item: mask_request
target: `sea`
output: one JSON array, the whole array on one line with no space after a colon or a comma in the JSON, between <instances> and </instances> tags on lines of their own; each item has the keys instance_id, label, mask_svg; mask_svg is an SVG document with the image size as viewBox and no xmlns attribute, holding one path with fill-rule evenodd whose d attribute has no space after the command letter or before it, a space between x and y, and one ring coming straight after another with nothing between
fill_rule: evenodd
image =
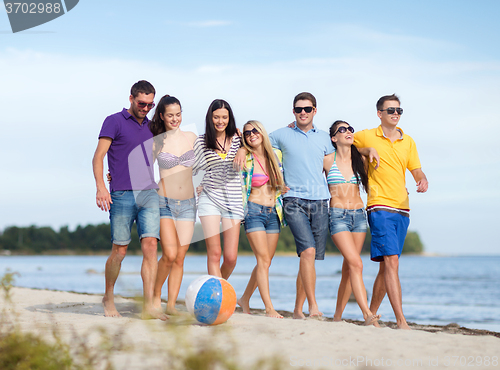
<instances>
[{"instance_id":1,"label":"sea","mask_svg":"<svg viewBox=\"0 0 500 370\"><path fill-rule=\"evenodd\" d=\"M446 325L453 323L472 329L481 329L500 332L500 256L403 256L400 260L399 274L402 288L403 308L407 321L425 325ZM107 256L0 256L0 275L9 272L16 272L14 286L95 294L102 294L104 290L104 267ZM270 269L270 292L275 309L293 311L295 298L295 288L299 259L294 256L275 256ZM341 276L342 257L334 255L316 262L317 281L316 296L320 310L328 317L332 317L335 309L337 291ZM142 295L142 281L140 275L142 256L129 255L124 259L115 290L116 294L128 297ZM255 263L255 256L238 256L237 266L229 279L238 297L243 293ZM179 296L180 301L184 299L187 287L195 278L206 274L206 255L186 256L184 277ZM379 264L370 261L368 256L362 256L364 267L363 276L369 300ZM343 319L362 320L362 315L356 302L347 304ZM387 296L379 309L383 321L396 321ZM257 289L250 302L251 308L264 308ZM165 283L162 296L166 299L167 291ZM307 311L307 302L304 308Z\"/></svg>"}]
</instances>

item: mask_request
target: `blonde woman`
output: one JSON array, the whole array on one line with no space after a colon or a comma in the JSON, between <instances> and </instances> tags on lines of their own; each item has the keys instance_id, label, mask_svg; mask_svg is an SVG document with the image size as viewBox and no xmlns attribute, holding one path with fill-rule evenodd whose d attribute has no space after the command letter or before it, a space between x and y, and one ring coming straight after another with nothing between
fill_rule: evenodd
<instances>
[{"instance_id":1,"label":"blonde woman","mask_svg":"<svg viewBox=\"0 0 500 370\"><path fill-rule=\"evenodd\" d=\"M272 148L267 132L261 123L257 121L249 121L244 125L243 138L243 144L247 151L246 163L243 173L243 198L245 210L244 225L247 237L257 260L257 264L252 273L250 280L242 297L237 302L242 307L244 313L250 313L249 300L257 286L265 306L266 317L283 318L274 308L271 301L269 289L269 268L277 246L281 226L284 225L284 221L281 197L281 192L284 188L284 182L281 170L281 151Z\"/></svg>"}]
</instances>

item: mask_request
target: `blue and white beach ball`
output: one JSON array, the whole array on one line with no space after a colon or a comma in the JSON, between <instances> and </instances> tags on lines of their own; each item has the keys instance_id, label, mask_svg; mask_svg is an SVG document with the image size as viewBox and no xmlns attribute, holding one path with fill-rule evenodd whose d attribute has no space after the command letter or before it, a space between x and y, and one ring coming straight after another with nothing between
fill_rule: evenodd
<instances>
[{"instance_id":1,"label":"blue and white beach ball","mask_svg":"<svg viewBox=\"0 0 500 370\"><path fill-rule=\"evenodd\" d=\"M191 283L186 292L185 302L188 310L199 322L210 325L217 325L226 322L234 312L237 300L234 288L225 279L215 276L205 275L196 279Z\"/></svg>"}]
</instances>

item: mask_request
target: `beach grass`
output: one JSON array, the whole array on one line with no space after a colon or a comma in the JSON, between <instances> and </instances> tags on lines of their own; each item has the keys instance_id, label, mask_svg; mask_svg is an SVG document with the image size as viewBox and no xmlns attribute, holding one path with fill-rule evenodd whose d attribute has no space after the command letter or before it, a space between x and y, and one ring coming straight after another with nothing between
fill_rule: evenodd
<instances>
[{"instance_id":1,"label":"beach grass","mask_svg":"<svg viewBox=\"0 0 500 370\"><path fill-rule=\"evenodd\" d=\"M214 327L210 337L204 337L194 341L187 333L187 328L196 321L188 316L173 317L168 324L161 327L150 325L151 336L155 338L158 346L153 349L147 346L136 346L133 341L127 341L125 331L129 329L127 325L119 326L116 332L102 326L92 326L82 333L73 327L61 330L54 319L49 331L34 327L32 329L41 329L44 334L28 331L19 324L19 312L12 300L11 291L14 286L16 273L7 272L0 281L3 298L3 305L0 314L0 370L93 370L100 369L111 370L115 369L114 359L126 352L144 358L148 358L157 347L165 350L161 353L155 352L157 366L144 366L149 369L194 370L280 370L284 368L281 360L275 356L260 359L252 364L242 364L238 358L238 346L231 336L231 332L225 327ZM215 343L224 343L223 349ZM140 307L140 300L136 300L136 305ZM64 332L71 334L65 336Z\"/></svg>"}]
</instances>

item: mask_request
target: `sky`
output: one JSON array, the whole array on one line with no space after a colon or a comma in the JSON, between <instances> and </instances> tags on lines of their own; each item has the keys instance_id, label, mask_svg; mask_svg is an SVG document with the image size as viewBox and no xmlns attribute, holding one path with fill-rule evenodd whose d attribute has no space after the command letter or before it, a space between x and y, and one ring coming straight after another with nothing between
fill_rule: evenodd
<instances>
[{"instance_id":1,"label":"sky","mask_svg":"<svg viewBox=\"0 0 500 370\"><path fill-rule=\"evenodd\" d=\"M314 124L325 132L336 119L347 120L357 131L378 126L375 104L379 97L394 93L399 94L404 111L400 127L416 141L423 170L429 181L429 192L418 194L411 174L407 171L407 186L410 193L411 220L410 230L418 232L428 253L453 255L476 254L500 254L500 239L496 233L497 211L500 207L500 158L496 144L500 131L500 22L500 2L495 0L385 1L243 1L81 1L72 11L50 22L16 34L12 33L6 12L0 7L0 104L1 110L0 181L0 231L10 226L50 226L55 229L108 222L108 215L95 206L95 185L91 163L104 117L129 107L130 86L141 78L150 81L157 89L157 102L164 93L176 96L182 102L184 126L203 134L206 110L213 99L222 98L231 103L239 129L247 120L258 119L270 132L293 121L292 108L293 96L307 90L316 96L319 105Z\"/></svg>"}]
</instances>

